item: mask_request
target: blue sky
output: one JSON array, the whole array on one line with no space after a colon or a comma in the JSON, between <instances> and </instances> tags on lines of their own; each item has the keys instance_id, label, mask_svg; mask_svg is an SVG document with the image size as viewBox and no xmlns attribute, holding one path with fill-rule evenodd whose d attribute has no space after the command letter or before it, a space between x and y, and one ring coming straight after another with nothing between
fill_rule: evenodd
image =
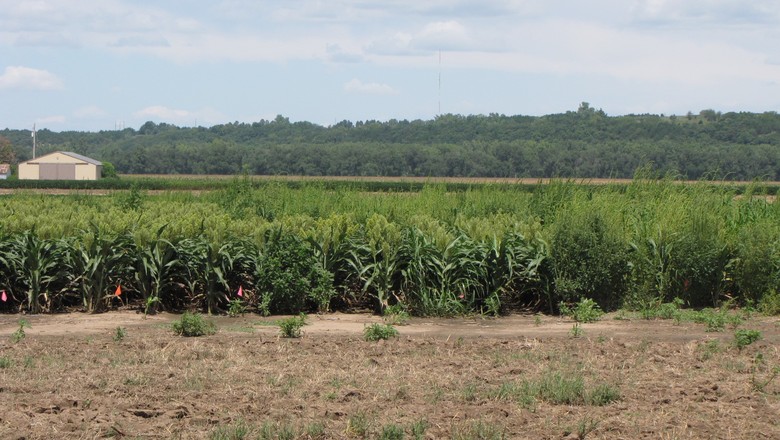
<instances>
[{"instance_id":1,"label":"blue sky","mask_svg":"<svg viewBox=\"0 0 780 440\"><path fill-rule=\"evenodd\" d=\"M611 115L634 113L683 114L710 108L721 111L777 111L780 106L780 2L773 0L377 0L266 0L140 0L0 0L0 128L48 128L52 130L111 130L120 125L137 128L148 120L188 126L273 119L277 115L327 125L343 120L433 119L438 113L538 115L575 110L583 100Z\"/></svg>"}]
</instances>

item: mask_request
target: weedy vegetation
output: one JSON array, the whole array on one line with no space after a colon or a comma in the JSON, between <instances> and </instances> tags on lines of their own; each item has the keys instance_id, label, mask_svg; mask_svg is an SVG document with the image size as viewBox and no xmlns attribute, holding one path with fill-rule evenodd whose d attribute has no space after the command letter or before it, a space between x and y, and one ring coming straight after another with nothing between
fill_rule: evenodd
<instances>
[{"instance_id":1,"label":"weedy vegetation","mask_svg":"<svg viewBox=\"0 0 780 440\"><path fill-rule=\"evenodd\" d=\"M586 298L582 298L579 302L572 306L562 303L559 306L562 314L570 317L578 323L585 323L596 322L603 316L603 312L596 302L594 300Z\"/></svg>"},{"instance_id":2,"label":"weedy vegetation","mask_svg":"<svg viewBox=\"0 0 780 440\"><path fill-rule=\"evenodd\" d=\"M365 327L363 333L365 341L373 342L381 340L386 340L398 336L399 332L393 326L389 324L384 324L374 323Z\"/></svg>"},{"instance_id":3,"label":"weedy vegetation","mask_svg":"<svg viewBox=\"0 0 780 440\"><path fill-rule=\"evenodd\" d=\"M118 326L115 330L113 336L113 340L116 342L122 342L125 338L127 335L127 331L124 327Z\"/></svg>"},{"instance_id":4,"label":"weedy vegetation","mask_svg":"<svg viewBox=\"0 0 780 440\"><path fill-rule=\"evenodd\" d=\"M742 329L737 329L734 333L734 343L736 347L740 350L748 346L761 339L762 335L760 331L756 330Z\"/></svg>"},{"instance_id":5,"label":"weedy vegetation","mask_svg":"<svg viewBox=\"0 0 780 440\"><path fill-rule=\"evenodd\" d=\"M217 333L216 325L212 322L207 320L199 313L184 312L179 320L173 322L172 327L173 331L178 335L188 337L195 337L211 335Z\"/></svg>"},{"instance_id":6,"label":"weedy vegetation","mask_svg":"<svg viewBox=\"0 0 780 440\"><path fill-rule=\"evenodd\" d=\"M243 316L246 312L246 307L243 301L239 299L234 299L229 302L228 313L229 316L234 317Z\"/></svg>"},{"instance_id":7,"label":"weedy vegetation","mask_svg":"<svg viewBox=\"0 0 780 440\"><path fill-rule=\"evenodd\" d=\"M95 313L130 303L147 313L193 310L239 315L250 309L265 315L370 308L397 326L412 316L500 315L513 307L533 305L539 312L560 312L583 324L599 319L602 313L622 309L639 312L646 319L698 320L715 332L738 324L723 306L775 315L780 309L780 205L759 197L761 186L756 185L737 198L733 188L704 184L681 184L641 169L632 183L625 185L581 185L571 181L556 181L539 186L465 185L455 188L433 183L403 189L397 184L377 193L341 183L336 189L319 182L289 184L269 181L257 186L245 178L225 179L215 191L196 196L179 192L150 195L137 188L102 198L79 195L51 197L20 193L2 198L3 209L14 214L0 218L0 278L12 294L1 306L5 311L50 312L76 307ZM234 297L239 285L248 293L239 300ZM116 286L122 286L121 298L111 294ZM687 308L703 311L693 316Z\"/></svg>"},{"instance_id":8,"label":"weedy vegetation","mask_svg":"<svg viewBox=\"0 0 780 440\"><path fill-rule=\"evenodd\" d=\"M28 321L24 319L19 319L18 322L19 327L11 334L11 341L14 343L18 343L26 337L25 328L31 328L31 327Z\"/></svg>"},{"instance_id":9,"label":"weedy vegetation","mask_svg":"<svg viewBox=\"0 0 780 440\"><path fill-rule=\"evenodd\" d=\"M302 336L302 328L306 325L306 321L307 317L303 312L299 316L291 317L279 320L278 325L280 329L280 333L282 337L289 338L298 338Z\"/></svg>"}]
</instances>

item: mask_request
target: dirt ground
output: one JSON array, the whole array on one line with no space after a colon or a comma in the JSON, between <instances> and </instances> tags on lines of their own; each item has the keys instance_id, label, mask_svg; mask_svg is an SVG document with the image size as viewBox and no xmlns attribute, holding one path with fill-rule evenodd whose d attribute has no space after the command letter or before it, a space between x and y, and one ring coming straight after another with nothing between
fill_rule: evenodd
<instances>
[{"instance_id":1,"label":"dirt ground","mask_svg":"<svg viewBox=\"0 0 780 440\"><path fill-rule=\"evenodd\" d=\"M619 439L780 439L780 379L772 371L780 371L780 319L753 316L741 328L760 330L763 338L739 351L734 344L734 329L709 334L701 324L606 317L599 322L582 325L583 334L572 337L572 321L552 316L515 315L501 318L415 319L399 327L400 337L380 342L363 341L364 326L382 320L376 316L356 314L311 315L300 339L281 338L273 319L249 314L237 318L213 317L219 332L209 337L187 338L174 335L169 326L177 315L163 314L147 317L129 310L96 315L70 314L23 316L30 324L19 343L12 340L20 315L0 315L0 439L183 438L244 438L398 438L402 438ZM613 391L612 401L602 405L591 399L561 403L530 389L550 377L581 378L588 396L605 389ZM126 336L118 342L114 338L118 326L126 330Z\"/></svg>"}]
</instances>

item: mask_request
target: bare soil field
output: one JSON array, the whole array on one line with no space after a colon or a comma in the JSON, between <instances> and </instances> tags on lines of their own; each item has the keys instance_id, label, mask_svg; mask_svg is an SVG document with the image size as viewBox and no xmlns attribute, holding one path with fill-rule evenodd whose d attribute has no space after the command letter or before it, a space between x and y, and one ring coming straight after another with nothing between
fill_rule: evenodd
<instances>
[{"instance_id":1,"label":"bare soil field","mask_svg":"<svg viewBox=\"0 0 780 440\"><path fill-rule=\"evenodd\" d=\"M362 339L365 326L382 318L363 314L329 314L309 317L301 339L281 338L274 319L251 315L211 318L219 328L216 335L194 338L176 336L169 326L178 316L165 313L145 318L132 310L102 314L0 315L0 439L180 438L349 438L672 439L780 439L780 351L780 319L753 316L739 327L761 331L762 339L739 350L734 343L734 329L710 334L698 323L606 317L596 323L582 325L583 334L573 337L571 320L548 316L516 315L501 318L413 319L399 329L399 337L372 343ZM13 342L20 316L30 322L23 339ZM119 341L115 337L117 326L127 331ZM578 387L567 399L564 392Z\"/></svg>"}]
</instances>

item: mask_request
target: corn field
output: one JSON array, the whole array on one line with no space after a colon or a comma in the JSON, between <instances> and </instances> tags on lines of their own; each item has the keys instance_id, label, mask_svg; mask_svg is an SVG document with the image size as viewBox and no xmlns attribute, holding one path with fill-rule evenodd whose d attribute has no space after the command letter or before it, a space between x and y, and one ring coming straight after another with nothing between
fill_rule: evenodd
<instances>
[{"instance_id":1,"label":"corn field","mask_svg":"<svg viewBox=\"0 0 780 440\"><path fill-rule=\"evenodd\" d=\"M226 189L197 195L179 191L151 196L137 189L100 196L77 194L60 196L20 193L0 197L0 286L7 294L0 311L40 313L76 308L95 313L131 303L148 312L198 309L211 313L225 312L235 301L262 314L293 314L301 312L369 308L379 313L389 306L399 307L414 315L447 316L476 313L497 314L520 305L554 313L559 303L593 299L604 309L636 308L680 298L690 307L715 306L727 300L756 305L776 296L780 286L780 205L748 192L739 196L725 189L702 184L682 185L673 182L638 179L628 185L583 186L564 181L516 190L509 186L476 185L455 193L433 183L416 192L375 192L327 188L312 182L294 188L281 184L254 188L247 179L235 179Z\"/></svg>"}]
</instances>

